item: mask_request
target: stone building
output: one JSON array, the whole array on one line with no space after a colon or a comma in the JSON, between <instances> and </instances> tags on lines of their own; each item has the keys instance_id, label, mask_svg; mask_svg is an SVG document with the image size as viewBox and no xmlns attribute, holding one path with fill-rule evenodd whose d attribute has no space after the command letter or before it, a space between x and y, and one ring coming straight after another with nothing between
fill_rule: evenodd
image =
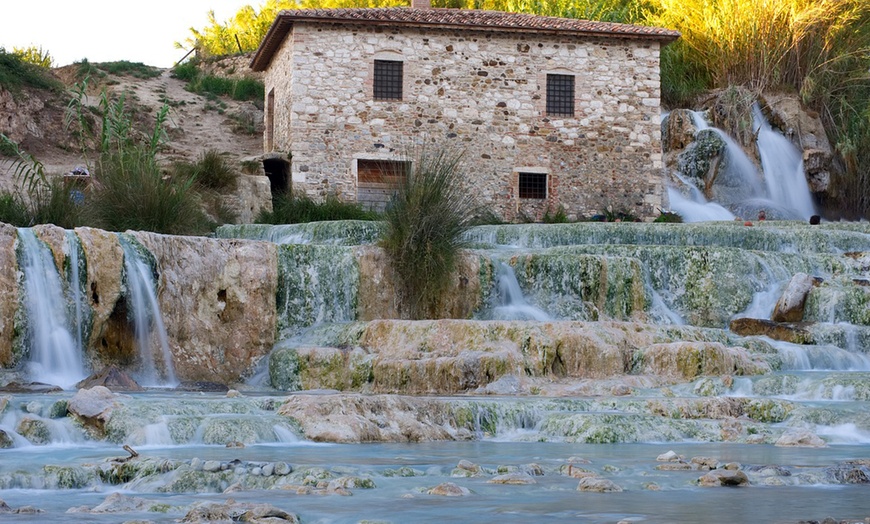
<instances>
[{"instance_id":1,"label":"stone building","mask_svg":"<svg viewBox=\"0 0 870 524\"><path fill-rule=\"evenodd\" d=\"M275 190L291 188L316 197L332 192L343 199L381 208L395 184L401 183L410 148L422 141L456 146L463 151L463 169L468 188L505 220L540 219L546 211L556 212L561 205L570 216L590 216L608 208L647 218L655 216L664 203L660 122L660 48L680 35L667 29L489 11L430 8L427 0L415 0L412 8L290 10L280 12L251 62L254 71L265 71L266 107L265 152L279 152L267 167ZM276 156L292 159L287 166L274 163Z\"/></svg>"}]
</instances>

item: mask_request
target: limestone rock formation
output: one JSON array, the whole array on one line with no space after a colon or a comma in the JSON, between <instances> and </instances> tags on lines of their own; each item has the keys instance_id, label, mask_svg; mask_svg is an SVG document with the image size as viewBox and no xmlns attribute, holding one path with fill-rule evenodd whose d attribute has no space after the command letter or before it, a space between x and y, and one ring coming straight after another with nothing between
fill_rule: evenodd
<instances>
[{"instance_id":1,"label":"limestone rock formation","mask_svg":"<svg viewBox=\"0 0 870 524\"><path fill-rule=\"evenodd\" d=\"M14 442L11 436L4 430L0 429L0 449L10 448L14 446Z\"/></svg>"},{"instance_id":2,"label":"limestone rock formation","mask_svg":"<svg viewBox=\"0 0 870 524\"><path fill-rule=\"evenodd\" d=\"M358 307L358 319L365 320L400 318L400 305L396 301L396 293L397 285L386 254L382 249L371 246L362 246L355 249L355 255L360 265L360 275ZM439 305L436 318L451 318L460 319L469 318L475 310L481 306L480 257L471 253L464 253L459 258L453 281L444 295L445 301Z\"/></svg>"},{"instance_id":3,"label":"limestone rock formation","mask_svg":"<svg viewBox=\"0 0 870 524\"><path fill-rule=\"evenodd\" d=\"M508 474L497 475L486 482L496 484L521 485L536 484L537 482L533 477L525 473L506 473Z\"/></svg>"},{"instance_id":4,"label":"limestone rock formation","mask_svg":"<svg viewBox=\"0 0 870 524\"><path fill-rule=\"evenodd\" d=\"M17 229L4 223L0 223L0 368L10 368L20 363L21 355L14 348L14 337L15 331L14 327L16 312L18 308L18 284L17 275L18 265L14 247L17 241Z\"/></svg>"},{"instance_id":5,"label":"limestone rock formation","mask_svg":"<svg viewBox=\"0 0 870 524\"><path fill-rule=\"evenodd\" d=\"M803 318L803 310L808 296L814 284L814 278L804 273L797 273L792 277L775 306L772 318L773 322L800 322Z\"/></svg>"},{"instance_id":6,"label":"limestone rock formation","mask_svg":"<svg viewBox=\"0 0 870 524\"><path fill-rule=\"evenodd\" d=\"M662 146L665 153L675 150L682 150L695 140L695 135L697 128L693 119L691 111L687 109L674 109L662 123Z\"/></svg>"},{"instance_id":7,"label":"limestone rock formation","mask_svg":"<svg viewBox=\"0 0 870 524\"><path fill-rule=\"evenodd\" d=\"M279 408L278 414L292 418L299 423L306 438L320 442L414 442L438 440L462 440L471 438L473 434L467 429L457 427L456 417L448 404L425 398L380 395L372 396L350 395L296 395L291 397Z\"/></svg>"},{"instance_id":8,"label":"limestone rock formation","mask_svg":"<svg viewBox=\"0 0 870 524\"><path fill-rule=\"evenodd\" d=\"M155 257L160 271L158 298L163 315L177 376L183 380L205 380L231 384L239 381L273 347L276 330L276 305L277 269L275 244L261 242L172 236L149 233L132 233Z\"/></svg>"},{"instance_id":9,"label":"limestone rock formation","mask_svg":"<svg viewBox=\"0 0 870 524\"><path fill-rule=\"evenodd\" d=\"M821 438L813 432L807 429L801 429L797 428L785 432L775 443L776 446L789 447L810 447L815 448L826 447L827 443Z\"/></svg>"},{"instance_id":10,"label":"limestone rock formation","mask_svg":"<svg viewBox=\"0 0 870 524\"><path fill-rule=\"evenodd\" d=\"M117 234L97 229L85 227L74 230L81 244L87 262L87 298L93 317L93 327L89 338L87 355L93 368L97 369L108 364L116 364L123 365L131 363L135 357L132 326L128 322L129 305L121 300L124 257Z\"/></svg>"}]
</instances>

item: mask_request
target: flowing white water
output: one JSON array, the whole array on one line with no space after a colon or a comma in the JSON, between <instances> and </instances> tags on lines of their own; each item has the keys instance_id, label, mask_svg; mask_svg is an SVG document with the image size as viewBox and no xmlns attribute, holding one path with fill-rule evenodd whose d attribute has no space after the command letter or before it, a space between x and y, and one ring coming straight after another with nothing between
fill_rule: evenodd
<instances>
[{"instance_id":1,"label":"flowing white water","mask_svg":"<svg viewBox=\"0 0 870 524\"><path fill-rule=\"evenodd\" d=\"M816 213L804 171L803 161L801 152L783 135L773 130L756 102L752 108L754 129L757 135L756 142L763 169L766 186L770 199L774 202L799 213L804 220Z\"/></svg>"},{"instance_id":2,"label":"flowing white water","mask_svg":"<svg viewBox=\"0 0 870 524\"><path fill-rule=\"evenodd\" d=\"M672 188L668 188L668 196L670 204L670 209L681 216L686 223L697 222L729 220L733 220L735 215L722 206L714 202L709 202L702 196L697 188L690 184L687 186L693 189L693 194L697 193L700 198L700 200L686 198L683 194Z\"/></svg>"},{"instance_id":3,"label":"flowing white water","mask_svg":"<svg viewBox=\"0 0 870 524\"><path fill-rule=\"evenodd\" d=\"M724 202L733 212L751 219L761 210L766 210L769 218L807 219L815 213L807 181L804 172L801 152L786 138L771 127L762 114L758 104L754 104L752 109L753 115L753 126L756 133L756 144L761 162L761 172L732 137L722 130L709 125L701 112L691 112L693 121L698 131L709 130L716 133L725 143L725 169L720 173L721 183L738 190L744 195L741 200ZM686 213L693 221L716 220L721 218L706 218L704 213L709 211L698 204L707 204L706 200L693 195L688 199L676 196L676 207L672 201L671 207L681 214Z\"/></svg>"},{"instance_id":4,"label":"flowing white water","mask_svg":"<svg viewBox=\"0 0 870 524\"><path fill-rule=\"evenodd\" d=\"M138 352L142 367L139 378L141 385L151 387L174 387L178 384L164 323L157 299L154 281L150 266L141 258L135 248L127 241L122 238L121 243L124 253L124 262ZM161 358L159 370L157 365L156 356ZM155 344L160 352L156 355L154 348Z\"/></svg>"},{"instance_id":5,"label":"flowing white water","mask_svg":"<svg viewBox=\"0 0 870 524\"><path fill-rule=\"evenodd\" d=\"M492 308L492 318L499 320L525 320L548 321L553 319L547 313L539 308L527 303L512 267L504 262L498 262L496 282L497 289L498 305Z\"/></svg>"},{"instance_id":6,"label":"flowing white water","mask_svg":"<svg viewBox=\"0 0 870 524\"><path fill-rule=\"evenodd\" d=\"M25 228L18 231L18 236L21 243L21 258L20 265L23 272L28 325L28 338L30 342L30 359L28 365L30 375L34 381L57 385L66 389L70 388L86 376L81 350L72 334L71 322L67 317L66 301L63 292L62 282L50 249L36 237L31 229Z\"/></svg>"},{"instance_id":7,"label":"flowing white water","mask_svg":"<svg viewBox=\"0 0 870 524\"><path fill-rule=\"evenodd\" d=\"M70 269L68 285L69 292L73 307L74 321L73 328L77 351L82 354L84 350L82 335L84 312L83 295L80 280L80 262L77 237L73 231L67 231L66 235Z\"/></svg>"}]
</instances>

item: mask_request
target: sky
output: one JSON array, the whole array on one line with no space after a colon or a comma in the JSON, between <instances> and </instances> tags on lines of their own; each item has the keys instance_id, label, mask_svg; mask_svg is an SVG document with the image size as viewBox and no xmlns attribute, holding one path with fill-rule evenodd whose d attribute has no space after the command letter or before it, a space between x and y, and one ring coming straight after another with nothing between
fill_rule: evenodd
<instances>
[{"instance_id":1,"label":"sky","mask_svg":"<svg viewBox=\"0 0 870 524\"><path fill-rule=\"evenodd\" d=\"M174 41L184 41L190 34L189 28L203 29L208 23L208 11L214 10L218 21L222 22L232 17L242 6L251 4L257 9L263 3L259 0L148 0L135 2L127 0L0 0L0 46L10 51L15 47L40 46L51 54L58 67L86 58L91 62L126 60L161 67L170 67L184 56L187 51L174 48Z\"/></svg>"}]
</instances>

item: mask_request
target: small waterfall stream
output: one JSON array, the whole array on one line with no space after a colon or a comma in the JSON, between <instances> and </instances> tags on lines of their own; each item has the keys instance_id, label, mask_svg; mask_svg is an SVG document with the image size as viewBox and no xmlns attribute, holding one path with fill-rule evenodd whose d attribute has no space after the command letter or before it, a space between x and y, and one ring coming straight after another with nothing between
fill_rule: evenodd
<instances>
[{"instance_id":1,"label":"small waterfall stream","mask_svg":"<svg viewBox=\"0 0 870 524\"><path fill-rule=\"evenodd\" d=\"M495 281L497 289L497 304L492 307L489 317L499 320L525 320L548 321L552 320L549 314L535 306L528 304L521 289L513 268L508 264L498 261L496 265L496 277Z\"/></svg>"},{"instance_id":2,"label":"small waterfall stream","mask_svg":"<svg viewBox=\"0 0 870 524\"><path fill-rule=\"evenodd\" d=\"M167 336L157 297L151 266L143 259L131 242L122 236L121 245L124 252L124 263L131 306L138 353L141 362L140 377L140 385L152 387L173 387L178 384ZM155 344L159 351L155 353ZM161 360L158 366L157 357Z\"/></svg>"},{"instance_id":3,"label":"small waterfall stream","mask_svg":"<svg viewBox=\"0 0 870 524\"><path fill-rule=\"evenodd\" d=\"M757 137L757 145L762 165L768 195L773 202L787 208L795 210L804 220L816 213L814 207L805 175L801 152L786 138L781 134L773 130L764 116L758 103L752 105L753 123Z\"/></svg>"},{"instance_id":4,"label":"small waterfall stream","mask_svg":"<svg viewBox=\"0 0 870 524\"><path fill-rule=\"evenodd\" d=\"M690 190L688 197L673 188L668 188L668 193L671 209L683 216L686 222L733 219L735 213L754 220L756 211L765 210L782 218L806 219L815 213L807 181L804 174L801 153L791 142L780 133L774 130L764 117L758 104L752 106L753 126L757 136L756 145L761 162L760 171L739 144L726 131L708 125L702 112L692 111L691 116L696 129L696 135L707 130L715 133L725 144L724 171L719 174L720 182L728 186L740 196L736 201L722 202L728 209L715 202L708 202L695 185L676 173L677 179Z\"/></svg>"},{"instance_id":5,"label":"small waterfall stream","mask_svg":"<svg viewBox=\"0 0 870 524\"><path fill-rule=\"evenodd\" d=\"M23 271L30 351L29 372L34 381L58 385L64 388L70 388L86 376L80 342L71 333L80 331L68 316L62 282L50 249L38 239L31 229L23 228L18 231L21 248L20 266Z\"/></svg>"}]
</instances>

